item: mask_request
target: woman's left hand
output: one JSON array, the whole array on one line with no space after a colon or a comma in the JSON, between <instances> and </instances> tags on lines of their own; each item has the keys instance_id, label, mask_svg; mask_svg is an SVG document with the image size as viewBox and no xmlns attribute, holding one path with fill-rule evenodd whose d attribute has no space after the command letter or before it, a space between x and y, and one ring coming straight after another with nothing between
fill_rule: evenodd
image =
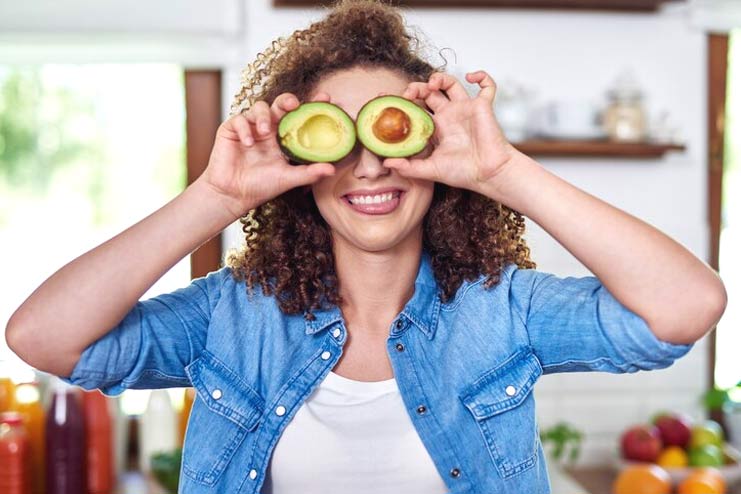
<instances>
[{"instance_id":1,"label":"woman's left hand","mask_svg":"<svg viewBox=\"0 0 741 494\"><path fill-rule=\"evenodd\" d=\"M467 81L480 85L481 89L476 97L470 97L460 82L449 74L437 72L432 74L428 82L411 82L402 96L410 100L422 99L434 113L432 117L436 127L433 139L436 143L431 154L427 157L389 158L383 161L384 166L395 169L403 176L441 182L452 186L481 192L484 184L492 180L506 165L516 150L506 139L496 121L493 110L496 87L494 80L484 70L466 74Z\"/></svg>"}]
</instances>

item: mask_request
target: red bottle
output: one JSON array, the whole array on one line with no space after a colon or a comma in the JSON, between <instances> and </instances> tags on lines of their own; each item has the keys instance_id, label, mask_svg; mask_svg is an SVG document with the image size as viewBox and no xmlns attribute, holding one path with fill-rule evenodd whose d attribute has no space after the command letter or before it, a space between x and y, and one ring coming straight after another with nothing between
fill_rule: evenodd
<instances>
[{"instance_id":1,"label":"red bottle","mask_svg":"<svg viewBox=\"0 0 741 494\"><path fill-rule=\"evenodd\" d=\"M31 489L29 440L23 425L23 418L21 414L13 412L0 413L0 493L7 494L31 494Z\"/></svg>"},{"instance_id":2,"label":"red bottle","mask_svg":"<svg viewBox=\"0 0 741 494\"><path fill-rule=\"evenodd\" d=\"M86 462L85 447L85 429L82 411L77 391L60 380L56 380L51 401L46 420L46 478L47 494L80 494L85 492L86 487L85 466Z\"/></svg>"},{"instance_id":3,"label":"red bottle","mask_svg":"<svg viewBox=\"0 0 741 494\"><path fill-rule=\"evenodd\" d=\"M108 398L98 391L83 393L83 412L85 423L85 432L87 456L87 494L110 494L114 489L113 458L113 431L109 407Z\"/></svg>"}]
</instances>

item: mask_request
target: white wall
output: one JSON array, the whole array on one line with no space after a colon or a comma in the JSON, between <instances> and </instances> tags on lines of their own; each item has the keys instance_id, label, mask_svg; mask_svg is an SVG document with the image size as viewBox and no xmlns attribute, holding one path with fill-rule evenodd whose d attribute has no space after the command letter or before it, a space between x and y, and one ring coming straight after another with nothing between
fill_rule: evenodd
<instances>
[{"instance_id":1,"label":"white wall","mask_svg":"<svg viewBox=\"0 0 741 494\"><path fill-rule=\"evenodd\" d=\"M622 68L633 68L646 92L648 110L653 115L666 108L686 139L688 151L656 160L576 159L540 159L541 163L551 171L579 187L643 219L675 238L702 259L707 257L705 136L706 116L706 71L705 34L688 27L685 9L679 6L654 14L563 13L503 10L408 10L408 23L420 27L438 48L449 47L456 52L457 64L446 54L455 73L484 68L498 80L515 80L537 89L541 100L586 98L597 102ZM586 432L582 463L608 462L616 447L618 434L629 424L647 421L656 410L677 408L698 417L703 413L697 404L707 378L707 346L703 340L683 359L667 370L625 375L598 373L563 374L543 377L536 391L541 427L566 419ZM287 35L320 16L317 10L273 8L269 0L256 0L249 2L245 32L246 51L251 58L279 35ZM537 225L529 220L527 237L539 269L561 275L590 275L586 268ZM231 231L225 242L229 247L239 244L239 231ZM229 82L228 97L235 92L240 78L235 76Z\"/></svg>"},{"instance_id":2,"label":"white wall","mask_svg":"<svg viewBox=\"0 0 741 494\"><path fill-rule=\"evenodd\" d=\"M656 160L574 159L541 159L543 166L577 186L653 224L689 248L702 259L707 258L706 185L705 158L706 148L706 59L704 34L689 27L684 7L678 5L656 14L568 13L503 10L409 10L408 22L421 28L438 48L453 48L458 61L449 68L455 73L482 68L488 70L498 81L515 80L537 89L542 102L551 99L600 99L619 71L627 67L633 68L647 94L647 103L651 114L667 108L687 139L688 151ZM175 21L153 26L133 13L123 19L111 14L109 26L92 25L57 2L45 1L43 9L17 9L17 2L0 0L0 39L0 62L91 61L171 60L193 67L221 66L225 69L224 92L225 114L238 87L242 67L277 36L286 35L320 17L319 10L273 9L270 0L222 1L216 5L224 15L205 16L206 24ZM602 462L612 456L620 430L632 423L645 421L654 410L677 408L699 416L698 399L706 381L707 345L702 340L689 355L667 370L629 375L591 374L554 375L543 378L536 391L541 428L562 419L572 422L587 433L583 462ZM583 266L535 224L529 221L527 237L539 269L561 275L589 275ZM147 20L171 16L197 18L190 10L172 8L172 2L146 4ZM237 223L228 230L224 240L225 248L237 246L241 241ZM241 23L232 23L234 13L244 16ZM117 2L107 2L114 11Z\"/></svg>"}]
</instances>

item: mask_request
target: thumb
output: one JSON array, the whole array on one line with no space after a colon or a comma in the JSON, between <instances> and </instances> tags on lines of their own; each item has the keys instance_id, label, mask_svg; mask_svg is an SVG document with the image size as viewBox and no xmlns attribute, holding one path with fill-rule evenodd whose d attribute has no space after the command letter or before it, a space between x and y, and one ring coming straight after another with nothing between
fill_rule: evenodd
<instances>
[{"instance_id":1,"label":"thumb","mask_svg":"<svg viewBox=\"0 0 741 494\"><path fill-rule=\"evenodd\" d=\"M309 165L291 165L287 172L287 181L292 188L313 183L324 177L334 175L335 171L334 165L322 162L323 163L313 163Z\"/></svg>"},{"instance_id":2,"label":"thumb","mask_svg":"<svg viewBox=\"0 0 741 494\"><path fill-rule=\"evenodd\" d=\"M422 159L388 158L383 161L383 166L393 169L398 171L400 175L411 178L417 178L431 180L436 180L434 168L429 160Z\"/></svg>"}]
</instances>

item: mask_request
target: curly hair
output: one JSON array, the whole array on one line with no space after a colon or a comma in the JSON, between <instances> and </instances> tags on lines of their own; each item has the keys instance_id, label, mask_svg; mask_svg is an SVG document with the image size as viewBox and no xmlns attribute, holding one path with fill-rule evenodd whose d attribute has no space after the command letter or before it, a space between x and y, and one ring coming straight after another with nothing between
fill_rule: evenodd
<instances>
[{"instance_id":1,"label":"curly hair","mask_svg":"<svg viewBox=\"0 0 741 494\"><path fill-rule=\"evenodd\" d=\"M398 8L374 0L339 0L323 19L285 38L278 38L243 70L241 87L230 109L233 114L248 108L261 98L269 104L281 93L291 92L303 101L321 78L336 71L353 67L381 67L399 72L412 81L426 81L436 68L423 59L420 36L409 31ZM259 283L266 295L274 295L282 311L288 314L304 313L305 319L314 320L312 310L325 308L327 304L342 305L332 251L330 229L318 210L312 195L294 188L248 212L239 219L246 239L240 250L230 249L225 260L236 280L246 281L248 293ZM441 301L446 302L452 298L464 280L472 281L487 274L484 286L488 288L498 284L502 267L512 262L521 268L536 268L523 236L525 224L522 214L481 194L436 182L430 207L423 220L423 248L429 253Z\"/></svg>"}]
</instances>

